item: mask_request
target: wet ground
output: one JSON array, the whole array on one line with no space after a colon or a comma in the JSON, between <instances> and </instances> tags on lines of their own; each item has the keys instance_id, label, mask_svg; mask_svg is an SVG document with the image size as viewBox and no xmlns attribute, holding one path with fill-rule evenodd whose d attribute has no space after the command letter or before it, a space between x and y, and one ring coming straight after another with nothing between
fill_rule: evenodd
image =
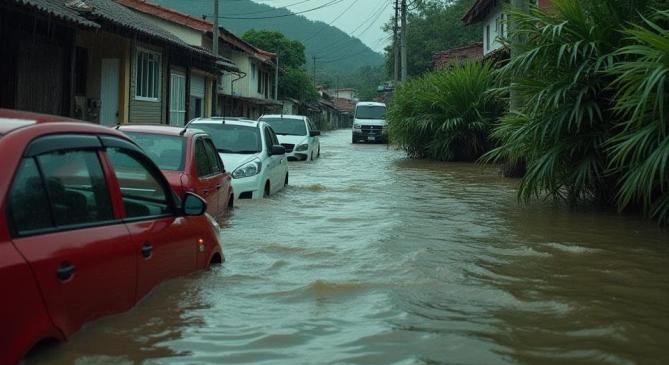
<instances>
[{"instance_id":1,"label":"wet ground","mask_svg":"<svg viewBox=\"0 0 669 365\"><path fill-rule=\"evenodd\" d=\"M27 364L501 364L669 364L669 233L642 219L587 209L572 211L547 202L518 207L515 198L515 181L501 178L494 167L405 160L404 155L383 145L350 145L350 131L337 131L322 137L322 158L312 163L291 163L290 188L270 199L238 203L221 238L228 261L219 268L170 281L159 287L131 311L89 323L67 343L40 349Z\"/></svg>"}]
</instances>

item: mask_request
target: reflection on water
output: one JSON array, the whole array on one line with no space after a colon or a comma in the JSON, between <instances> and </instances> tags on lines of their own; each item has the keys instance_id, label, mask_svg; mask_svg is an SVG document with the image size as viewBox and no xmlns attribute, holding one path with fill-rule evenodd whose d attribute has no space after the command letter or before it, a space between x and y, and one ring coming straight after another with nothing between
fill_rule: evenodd
<instances>
[{"instance_id":1,"label":"reflection on water","mask_svg":"<svg viewBox=\"0 0 669 365\"><path fill-rule=\"evenodd\" d=\"M649 222L586 209L570 211L546 202L519 208L515 201L515 181L500 178L495 168L464 164L411 161L384 145L351 145L349 131L338 131L322 138L323 158L312 163L291 163L291 187L269 200L240 202L221 233L227 261L221 268L170 281L155 290L132 311L95 321L76 334L69 343L43 349L30 358L28 363L123 364L225 364L244 363L290 364L354 363L359 364L495 364L504 363L663 364L669 361L669 235Z\"/></svg>"}]
</instances>

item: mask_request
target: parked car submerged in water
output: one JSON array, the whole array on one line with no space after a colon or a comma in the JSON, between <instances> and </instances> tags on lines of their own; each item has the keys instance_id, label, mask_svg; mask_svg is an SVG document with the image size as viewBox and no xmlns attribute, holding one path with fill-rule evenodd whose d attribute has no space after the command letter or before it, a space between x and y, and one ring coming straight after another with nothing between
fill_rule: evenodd
<instances>
[{"instance_id":1,"label":"parked car submerged in water","mask_svg":"<svg viewBox=\"0 0 669 365\"><path fill-rule=\"evenodd\" d=\"M310 161L320 156L320 132L306 116L296 115L280 115L263 115L258 120L268 123L276 133L278 140L286 149L286 154L289 160L303 160Z\"/></svg>"},{"instance_id":2,"label":"parked car submerged in water","mask_svg":"<svg viewBox=\"0 0 669 365\"><path fill-rule=\"evenodd\" d=\"M281 146L275 133L270 125L264 122L240 119L208 118L200 118L187 123L188 128L195 128L204 131L211 137L222 160L232 175L232 185L236 199L251 199L267 197L281 190L288 184L289 174L285 147Z\"/></svg>"},{"instance_id":3,"label":"parked car submerged in water","mask_svg":"<svg viewBox=\"0 0 669 365\"><path fill-rule=\"evenodd\" d=\"M194 271L224 260L215 224L204 214L206 202L194 193L183 194L183 201L177 197L160 171L138 146L121 133L109 128L58 117L0 109L0 154L2 158L2 173L0 177L0 291L4 296L0 303L0 364L15 364L35 345L44 340L66 340L86 322L104 315L128 310L157 285L167 279Z\"/></svg>"},{"instance_id":4,"label":"parked car submerged in water","mask_svg":"<svg viewBox=\"0 0 669 365\"><path fill-rule=\"evenodd\" d=\"M230 175L227 171L213 143L207 134L200 130L157 125L125 125L116 128L126 134L146 152L160 168L172 187L179 196L186 192L194 192L206 199L207 203L207 212L219 221L234 203L234 197Z\"/></svg>"},{"instance_id":5,"label":"parked car submerged in water","mask_svg":"<svg viewBox=\"0 0 669 365\"><path fill-rule=\"evenodd\" d=\"M385 129L386 125L385 115L386 111L386 106L384 103L372 102L359 102L356 104L352 130L352 143L367 142L387 142L387 134Z\"/></svg>"}]
</instances>

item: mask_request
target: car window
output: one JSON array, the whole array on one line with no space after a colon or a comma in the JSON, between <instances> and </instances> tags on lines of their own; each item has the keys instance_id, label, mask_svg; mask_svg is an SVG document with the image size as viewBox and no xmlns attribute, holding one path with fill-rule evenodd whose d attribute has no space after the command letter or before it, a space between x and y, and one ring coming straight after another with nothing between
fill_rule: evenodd
<instances>
[{"instance_id":1,"label":"car window","mask_svg":"<svg viewBox=\"0 0 669 365\"><path fill-rule=\"evenodd\" d=\"M19 235L31 234L37 230L62 228L113 221L113 212L104 174L96 151L60 151L45 154L32 158L26 158L22 162L10 194L10 209L15 231Z\"/></svg>"},{"instance_id":2,"label":"car window","mask_svg":"<svg viewBox=\"0 0 669 365\"><path fill-rule=\"evenodd\" d=\"M125 132L132 140L138 144L153 161L157 164L160 169L165 170L183 171L184 167L185 145L186 140L184 137L163 135L159 134L131 132Z\"/></svg>"},{"instance_id":3,"label":"car window","mask_svg":"<svg viewBox=\"0 0 669 365\"><path fill-rule=\"evenodd\" d=\"M53 228L54 226L48 205L48 198L36 163L34 158L24 158L20 165L10 191L9 197L10 219L14 231L19 235L25 235L38 230Z\"/></svg>"},{"instance_id":4,"label":"car window","mask_svg":"<svg viewBox=\"0 0 669 365\"><path fill-rule=\"evenodd\" d=\"M117 177L121 191L127 218L133 219L154 217L173 213L169 202L167 189L162 185L157 177L160 172L150 167L150 165L130 152L115 148L108 148L107 154Z\"/></svg>"},{"instance_id":5,"label":"car window","mask_svg":"<svg viewBox=\"0 0 669 365\"><path fill-rule=\"evenodd\" d=\"M269 128L268 128L271 140L272 145L280 145L278 138L273 129L271 127Z\"/></svg>"},{"instance_id":6,"label":"car window","mask_svg":"<svg viewBox=\"0 0 669 365\"><path fill-rule=\"evenodd\" d=\"M56 226L64 226L78 224L108 221L113 219L112 206L101 165L96 151L69 151L44 154L37 157L37 161L42 172Z\"/></svg>"},{"instance_id":7,"label":"car window","mask_svg":"<svg viewBox=\"0 0 669 365\"><path fill-rule=\"evenodd\" d=\"M202 138L197 138L195 146L195 154L194 154L196 166L197 174L198 177L204 177L208 176L212 174L211 164L207 155L207 152Z\"/></svg>"},{"instance_id":8,"label":"car window","mask_svg":"<svg viewBox=\"0 0 669 365\"><path fill-rule=\"evenodd\" d=\"M308 125L309 123L310 130L315 131L313 130L318 130L314 124L310 119L307 119Z\"/></svg>"},{"instance_id":9,"label":"car window","mask_svg":"<svg viewBox=\"0 0 669 365\"><path fill-rule=\"evenodd\" d=\"M270 151L273 144L273 141L270 133L270 129L269 127L265 127L264 129L265 143L267 151Z\"/></svg>"},{"instance_id":10,"label":"car window","mask_svg":"<svg viewBox=\"0 0 669 365\"><path fill-rule=\"evenodd\" d=\"M207 138L203 139L204 144L210 164L212 173L217 174L221 173L223 170L222 162L211 140Z\"/></svg>"}]
</instances>

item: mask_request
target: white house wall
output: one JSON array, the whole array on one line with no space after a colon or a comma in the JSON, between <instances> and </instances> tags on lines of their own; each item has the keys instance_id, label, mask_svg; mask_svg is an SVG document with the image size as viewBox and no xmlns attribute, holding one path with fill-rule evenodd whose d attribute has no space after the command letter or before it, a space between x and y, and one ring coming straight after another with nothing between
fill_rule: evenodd
<instances>
[{"instance_id":1,"label":"white house wall","mask_svg":"<svg viewBox=\"0 0 669 365\"><path fill-rule=\"evenodd\" d=\"M178 24L164 20L160 18L140 12L134 12L138 15L146 19L150 22L160 27L173 34L186 43L194 46L203 47L203 36L201 32L197 30Z\"/></svg>"},{"instance_id":2,"label":"white house wall","mask_svg":"<svg viewBox=\"0 0 669 365\"><path fill-rule=\"evenodd\" d=\"M488 15L483 22L483 38L484 56L502 47L502 44L498 41L498 37L502 36L502 30L506 30L506 25L503 21L502 7L498 4Z\"/></svg>"}]
</instances>

